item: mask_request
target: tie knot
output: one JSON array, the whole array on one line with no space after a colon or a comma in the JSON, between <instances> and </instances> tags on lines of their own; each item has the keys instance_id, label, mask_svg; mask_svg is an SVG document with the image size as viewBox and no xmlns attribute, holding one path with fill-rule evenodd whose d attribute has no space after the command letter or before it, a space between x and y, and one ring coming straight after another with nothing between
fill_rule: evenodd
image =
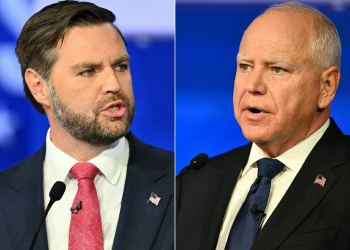
<instances>
[{"instance_id":1,"label":"tie knot","mask_svg":"<svg viewBox=\"0 0 350 250\"><path fill-rule=\"evenodd\" d=\"M81 178L82 179L89 179L94 180L96 176L99 172L100 170L94 165L90 163L77 163L71 168L70 172L79 182Z\"/></svg>"},{"instance_id":2,"label":"tie knot","mask_svg":"<svg viewBox=\"0 0 350 250\"><path fill-rule=\"evenodd\" d=\"M258 167L258 176L265 177L269 178L271 180L279 173L283 170L283 166L285 166L279 160L275 159L265 158L263 158L257 161Z\"/></svg>"}]
</instances>

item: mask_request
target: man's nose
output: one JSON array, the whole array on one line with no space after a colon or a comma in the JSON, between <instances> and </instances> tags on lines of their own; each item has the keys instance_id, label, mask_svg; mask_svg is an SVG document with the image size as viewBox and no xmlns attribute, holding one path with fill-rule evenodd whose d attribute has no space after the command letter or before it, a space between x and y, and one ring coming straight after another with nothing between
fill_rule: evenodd
<instances>
[{"instance_id":1,"label":"man's nose","mask_svg":"<svg viewBox=\"0 0 350 250\"><path fill-rule=\"evenodd\" d=\"M265 75L269 72L265 72L263 69L255 68L254 68L252 72L250 77L247 79L246 86L246 92L253 94L259 94L263 95L266 94L267 90L266 86L267 82L267 77L269 76Z\"/></svg>"},{"instance_id":2,"label":"man's nose","mask_svg":"<svg viewBox=\"0 0 350 250\"><path fill-rule=\"evenodd\" d=\"M116 72L111 68L105 70L104 77L102 85L102 90L103 94L111 93L116 94L121 90L120 78L119 80Z\"/></svg>"}]
</instances>

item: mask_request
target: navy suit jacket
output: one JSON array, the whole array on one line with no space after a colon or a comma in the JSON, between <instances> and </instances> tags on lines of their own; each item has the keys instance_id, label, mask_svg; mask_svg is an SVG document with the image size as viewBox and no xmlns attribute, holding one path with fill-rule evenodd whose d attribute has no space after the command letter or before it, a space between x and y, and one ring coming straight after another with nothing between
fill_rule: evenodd
<instances>
[{"instance_id":1,"label":"navy suit jacket","mask_svg":"<svg viewBox=\"0 0 350 250\"><path fill-rule=\"evenodd\" d=\"M332 119L329 127L309 155L284 196L258 235L251 249L256 250L309 250L350 249L350 137L343 134ZM177 182L177 225L176 232L177 250L215 250L227 208L234 188L241 171L247 163L252 143L244 146L210 159L208 164L203 169L196 171L192 170L185 174ZM320 184L314 184L317 175L323 175L327 180L323 188Z\"/></svg>"},{"instance_id":2,"label":"navy suit jacket","mask_svg":"<svg viewBox=\"0 0 350 250\"><path fill-rule=\"evenodd\" d=\"M174 188L174 158L173 153L145 144L130 132L127 136L130 148L130 153L120 214L112 250L145 250L174 249L174 198L173 194ZM43 164L46 149L45 144L38 152L21 162L7 169L0 173L0 250L16 250L29 249L33 236L44 213L43 176ZM48 249L45 223L40 232L36 245L34 249L39 250ZM152 191L161 198L158 206L147 202Z\"/></svg>"}]
</instances>

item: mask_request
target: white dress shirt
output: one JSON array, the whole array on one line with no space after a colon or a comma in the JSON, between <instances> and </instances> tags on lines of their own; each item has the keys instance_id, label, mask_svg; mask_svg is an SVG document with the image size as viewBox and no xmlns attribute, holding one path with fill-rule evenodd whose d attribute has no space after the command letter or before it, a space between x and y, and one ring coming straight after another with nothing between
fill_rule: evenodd
<instances>
[{"instance_id":1,"label":"white dress shirt","mask_svg":"<svg viewBox=\"0 0 350 250\"><path fill-rule=\"evenodd\" d=\"M265 210L266 216L263 221L261 227L263 227L284 195L304 163L311 151L322 136L330 124L330 120L328 119L323 126L314 133L290 149L275 158L277 159L285 165L282 172L272 179L270 193L266 208ZM254 143L253 143L248 161L239 178L233 191L226 213L220 233L217 245L216 250L224 250L232 226L235 219L249 192L251 186L257 177L258 170L257 161L268 156Z\"/></svg>"},{"instance_id":2,"label":"white dress shirt","mask_svg":"<svg viewBox=\"0 0 350 250\"><path fill-rule=\"evenodd\" d=\"M101 215L104 249L112 249L114 238L119 217L123 192L125 183L127 166L129 155L129 145L127 139L123 137L111 145L99 155L88 161L100 169L100 173L96 177L94 181L96 188L99 202ZM57 148L52 142L50 138L50 130L49 128L46 139L46 154L44 162L44 195L45 209L49 201L49 193L51 188L56 181L63 181L66 185L66 190L61 200L57 201L52 207L46 219L46 225L49 249L52 250L67 250L69 242L69 229L71 217L71 213L70 209L78 189L78 181L69 172L73 165L79 162Z\"/></svg>"}]
</instances>

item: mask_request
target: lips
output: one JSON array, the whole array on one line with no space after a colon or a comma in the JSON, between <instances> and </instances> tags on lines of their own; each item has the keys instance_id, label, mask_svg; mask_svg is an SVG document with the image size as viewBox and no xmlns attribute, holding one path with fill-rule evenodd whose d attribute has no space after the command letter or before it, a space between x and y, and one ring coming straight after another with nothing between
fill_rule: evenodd
<instances>
[{"instance_id":1,"label":"lips","mask_svg":"<svg viewBox=\"0 0 350 250\"><path fill-rule=\"evenodd\" d=\"M255 114L264 113L270 113L266 107L262 107L261 105L253 105L249 104L247 105L243 105L242 110L244 111L248 111Z\"/></svg>"},{"instance_id":2,"label":"lips","mask_svg":"<svg viewBox=\"0 0 350 250\"><path fill-rule=\"evenodd\" d=\"M249 111L253 113L261 113L262 111L258 109L254 108L249 108Z\"/></svg>"},{"instance_id":3,"label":"lips","mask_svg":"<svg viewBox=\"0 0 350 250\"><path fill-rule=\"evenodd\" d=\"M242 113L247 121L251 122L255 122L253 123L256 124L256 122L259 122L266 118L271 112L267 108L263 107L260 105L254 105L248 104L250 105L243 105L242 109Z\"/></svg>"},{"instance_id":4,"label":"lips","mask_svg":"<svg viewBox=\"0 0 350 250\"><path fill-rule=\"evenodd\" d=\"M126 111L125 103L122 101L115 101L109 103L102 109L101 113L105 115L110 118L115 118L122 117L125 115Z\"/></svg>"}]
</instances>

